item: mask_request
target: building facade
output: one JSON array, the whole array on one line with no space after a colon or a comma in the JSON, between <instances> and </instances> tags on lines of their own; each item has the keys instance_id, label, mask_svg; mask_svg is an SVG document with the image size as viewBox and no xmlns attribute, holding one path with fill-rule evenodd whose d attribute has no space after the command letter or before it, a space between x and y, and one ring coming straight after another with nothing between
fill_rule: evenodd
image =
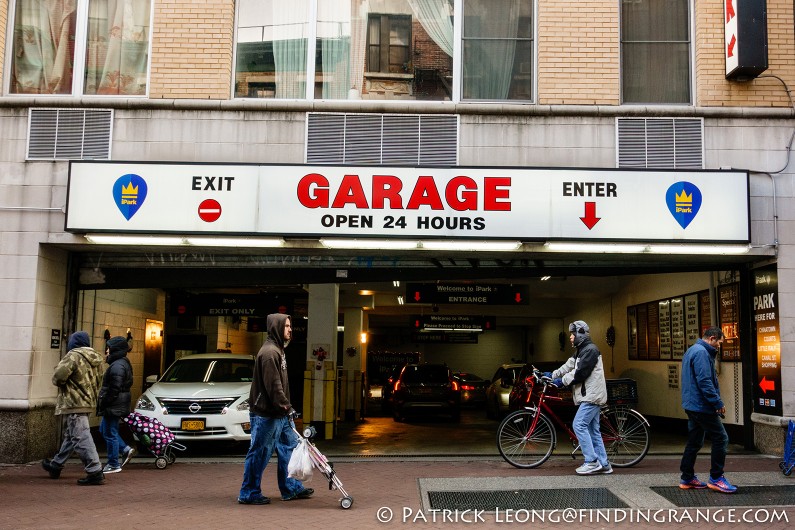
<instances>
[{"instance_id":1,"label":"building facade","mask_svg":"<svg viewBox=\"0 0 795 530\"><path fill-rule=\"evenodd\" d=\"M0 226L0 358L0 462L28 462L52 451L58 435L51 375L71 332L86 328L99 348L106 333L132 336L136 389L180 350L200 351L201 347L175 347L182 329L169 303L176 291L210 289L233 291L262 284L304 285L309 309L297 310L312 322L299 357L313 375L315 344L329 344L331 354L317 372L333 374L341 365L357 373L347 380L352 389L367 366L367 349L354 339L371 328L361 294L351 297L339 286L367 281L466 281L497 278L508 283L531 282L542 276L585 278L602 293L586 300L558 291L523 308L493 308L509 329L523 329L524 339L488 339L520 349L524 358L553 359L566 321L581 317L595 329L613 329L613 341L599 334L600 348L611 353L611 374L636 378L646 395L644 414L679 419L677 354L707 324L722 325L737 346L721 363L721 383L727 402L727 420L747 445L773 454L781 451L786 421L795 417L795 308L788 292L795 289L795 191L792 162L795 70L795 22L792 1L697 0L58 0L1 0L0 5ZM395 210L398 198L433 216L419 246L395 249L386 243L421 237L414 233L365 231L357 187L337 188L338 208L316 228L300 228L301 212L288 202L296 192L267 207L296 221L289 227L182 225L181 191L176 189L147 228L117 227L140 217L103 187L104 180L154 167L162 182L186 168L192 189L219 198L232 171L256 169L258 181L293 186L288 169L309 174L362 175L389 168L390 183L416 190L410 198L383 184L380 210ZM571 225L560 222L560 198L511 197L516 210L534 211L538 231L517 215L476 229L490 188L495 211L505 204L506 184L487 184L494 173L509 172L518 190L534 181L593 183L578 193L591 205ZM716 221L693 238L691 218L658 235L659 222L644 224L645 202L660 181L702 182L699 201ZM256 351L262 336L241 330L239 319L200 319L208 348ZM688 296L705 308L689 332L664 324L649 325L649 306L664 307ZM326 378L311 375L303 390L304 416L327 426L337 420ZM419 187L423 176L448 183L463 173L474 175L450 193ZM180 241L103 241L93 236L178 236ZM342 251L323 242L336 236L366 241ZM509 249L477 251L474 242L516 241ZM471 247L432 249L432 242L459 239ZM709 198L739 199L740 207L720 210ZM599 233L608 212L628 221ZM223 242L187 242L191 235L232 238ZM621 201L610 202L610 182L621 184ZM345 333L338 348L337 314L345 315ZM479 206L470 208L466 194L477 187ZM447 345L425 355L430 360L454 349ZM341 409L357 408L352 390ZM743 179L739 193L727 183L739 175ZM265 237L279 239L273 247L259 245ZM474 210L466 227L459 213ZM371 208L377 197L363 185ZM267 196L252 207L266 210ZM572 243L558 251L549 243Z\"/></svg>"}]
</instances>

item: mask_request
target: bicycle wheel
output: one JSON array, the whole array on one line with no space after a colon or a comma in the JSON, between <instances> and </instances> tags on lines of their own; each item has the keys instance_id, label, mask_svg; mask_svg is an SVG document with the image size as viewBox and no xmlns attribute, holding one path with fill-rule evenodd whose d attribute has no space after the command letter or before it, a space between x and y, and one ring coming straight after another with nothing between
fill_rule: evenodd
<instances>
[{"instance_id":1,"label":"bicycle wheel","mask_svg":"<svg viewBox=\"0 0 795 530\"><path fill-rule=\"evenodd\" d=\"M534 468L544 463L551 455L556 443L556 435L554 427L550 421L544 414L540 414L532 433L529 433L534 417L535 412L527 410L520 410L511 413L502 420L497 433L497 443L500 454L511 465L518 468Z\"/></svg>"},{"instance_id":2,"label":"bicycle wheel","mask_svg":"<svg viewBox=\"0 0 795 530\"><path fill-rule=\"evenodd\" d=\"M650 434L648 424L640 414L629 407L609 407L602 415L600 428L608 458L611 464L616 467L630 467L641 461L649 451L650 443Z\"/></svg>"}]
</instances>

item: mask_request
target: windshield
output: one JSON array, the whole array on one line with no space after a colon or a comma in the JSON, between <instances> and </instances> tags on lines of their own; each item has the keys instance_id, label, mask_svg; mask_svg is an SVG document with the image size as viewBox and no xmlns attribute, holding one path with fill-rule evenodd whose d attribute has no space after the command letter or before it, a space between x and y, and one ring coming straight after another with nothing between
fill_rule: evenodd
<instances>
[{"instance_id":1,"label":"windshield","mask_svg":"<svg viewBox=\"0 0 795 530\"><path fill-rule=\"evenodd\" d=\"M174 363L166 372L160 381L170 383L228 382L237 383L252 382L254 361L248 358L234 359L197 359L183 358Z\"/></svg>"}]
</instances>

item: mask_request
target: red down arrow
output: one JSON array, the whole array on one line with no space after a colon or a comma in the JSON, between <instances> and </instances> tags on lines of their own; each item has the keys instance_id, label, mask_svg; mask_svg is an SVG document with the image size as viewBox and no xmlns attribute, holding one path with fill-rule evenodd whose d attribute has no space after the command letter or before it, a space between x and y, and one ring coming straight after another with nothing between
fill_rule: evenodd
<instances>
[{"instance_id":1,"label":"red down arrow","mask_svg":"<svg viewBox=\"0 0 795 530\"><path fill-rule=\"evenodd\" d=\"M598 222L602 218L596 217L596 202L585 202L585 216L580 218L589 230L593 228Z\"/></svg>"}]
</instances>

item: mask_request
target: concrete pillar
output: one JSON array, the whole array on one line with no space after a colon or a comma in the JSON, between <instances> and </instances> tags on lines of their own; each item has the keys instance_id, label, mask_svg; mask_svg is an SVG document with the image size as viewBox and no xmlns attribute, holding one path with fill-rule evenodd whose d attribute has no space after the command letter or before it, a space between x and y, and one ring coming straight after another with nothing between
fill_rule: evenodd
<instances>
[{"instance_id":1,"label":"concrete pillar","mask_svg":"<svg viewBox=\"0 0 795 530\"><path fill-rule=\"evenodd\" d=\"M334 402L338 353L337 348L337 334L339 287L335 284L311 284L308 289L308 304L307 363L305 374L303 420L312 424L324 439L333 439L336 414Z\"/></svg>"},{"instance_id":2,"label":"concrete pillar","mask_svg":"<svg viewBox=\"0 0 795 530\"><path fill-rule=\"evenodd\" d=\"M363 418L362 404L363 386L364 382L362 376L365 372L368 324L367 313L360 307L348 307L343 310L344 320L343 352L339 355L344 356L343 365L343 375L345 382L343 397L343 416L346 421L357 421Z\"/></svg>"}]
</instances>

